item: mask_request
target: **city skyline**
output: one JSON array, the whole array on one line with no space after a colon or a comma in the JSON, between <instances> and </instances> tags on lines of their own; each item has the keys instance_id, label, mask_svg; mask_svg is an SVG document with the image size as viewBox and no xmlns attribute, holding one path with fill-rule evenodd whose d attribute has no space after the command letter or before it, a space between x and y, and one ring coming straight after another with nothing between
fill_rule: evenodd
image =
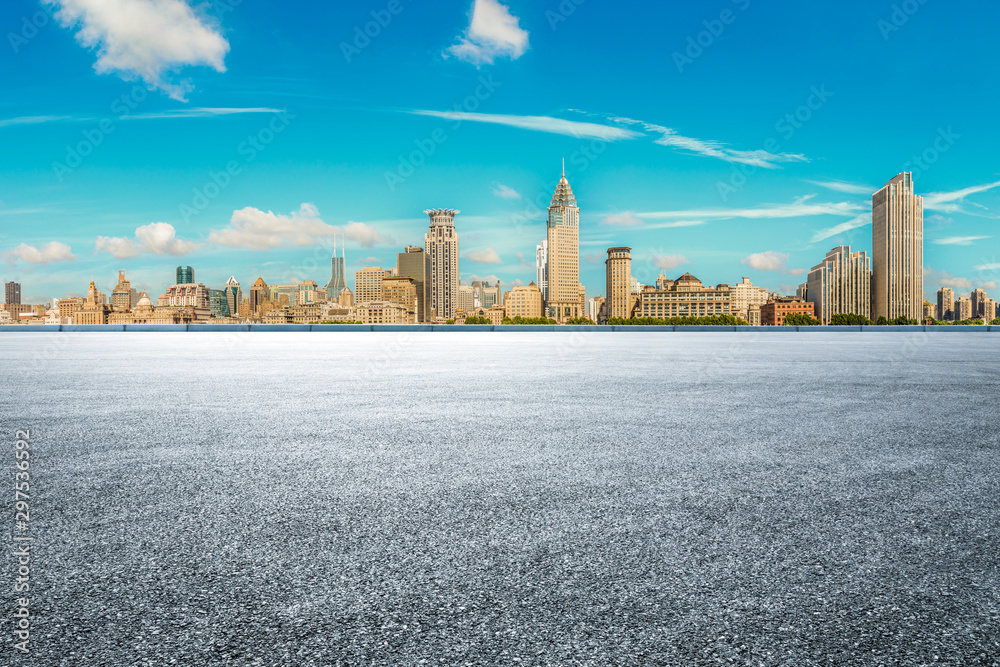
<instances>
[{"instance_id":1,"label":"city skyline","mask_svg":"<svg viewBox=\"0 0 1000 667\"><path fill-rule=\"evenodd\" d=\"M650 22L593 4L468 1L443 3L431 17L406 2L385 22L385 9L304 4L309 22L245 3L220 3L169 32L192 51L164 63L158 53L130 53L126 37L85 17L37 18L38 3L16 0L0 8L0 25L7 26L3 75L11 95L0 112L6 159L0 162L3 280L24 283L26 302L83 294L89 277L108 290L125 268L135 285L156 293L176 264L197 265L206 283L221 287L228 277L329 281L323 270L302 271L337 234L346 237L348 277L365 264L391 266L400 248L422 245L428 205L461 209L461 279L528 283L537 278L532 254L541 240L559 160L580 197L580 275L588 296L603 293L606 248L631 247L634 274L649 285L659 273L692 271L710 285L747 276L773 291L791 293L829 249L843 245L872 254L870 197L891 175L910 170L926 204L924 298L931 301L940 286L993 289L999 279L993 231L1000 191L991 149L1000 135L978 91L998 82L979 23L968 25L945 6L923 5L899 26L892 9L854 1L796 12L797 30L774 31L777 10L743 1L723 4L729 21L703 7L642 7ZM492 37L481 35L470 15L491 10L510 17ZM634 37L624 53L587 48L606 31ZM969 74L957 74L924 48L941 42ZM356 33L380 17L384 23L363 49L353 46ZM76 42L79 26L90 20L97 36L93 44ZM254 54L253 41L278 34L268 54ZM932 96L917 84L917 72L936 84ZM153 59L153 72L135 69L140 55ZM117 62L104 55L113 45L127 50ZM776 40L772 49L756 48L761 34ZM621 86L643 94L606 96ZM907 114L879 114L906 102ZM768 82L753 74L761 70L779 73ZM556 70L569 85L551 86ZM963 40L946 35L960 24Z\"/></svg>"}]
</instances>

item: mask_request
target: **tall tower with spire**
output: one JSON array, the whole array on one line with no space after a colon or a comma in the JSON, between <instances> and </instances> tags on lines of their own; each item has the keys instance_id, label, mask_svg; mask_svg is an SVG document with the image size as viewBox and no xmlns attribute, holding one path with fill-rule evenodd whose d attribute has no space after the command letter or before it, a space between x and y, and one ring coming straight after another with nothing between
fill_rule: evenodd
<instances>
[{"instance_id":1,"label":"tall tower with spire","mask_svg":"<svg viewBox=\"0 0 1000 667\"><path fill-rule=\"evenodd\" d=\"M346 278L346 238L342 244L342 256L338 257L336 253L336 235L334 235L334 242L333 255L331 265L331 279L326 287L327 299L332 302L336 302L339 298L340 292L347 287Z\"/></svg>"},{"instance_id":2,"label":"tall tower with spire","mask_svg":"<svg viewBox=\"0 0 1000 667\"><path fill-rule=\"evenodd\" d=\"M565 174L565 163L563 159L563 172L548 209L547 232L547 262L548 296L545 307L548 316L560 322L585 315L584 297L580 290L579 269L579 208L574 194Z\"/></svg>"}]
</instances>

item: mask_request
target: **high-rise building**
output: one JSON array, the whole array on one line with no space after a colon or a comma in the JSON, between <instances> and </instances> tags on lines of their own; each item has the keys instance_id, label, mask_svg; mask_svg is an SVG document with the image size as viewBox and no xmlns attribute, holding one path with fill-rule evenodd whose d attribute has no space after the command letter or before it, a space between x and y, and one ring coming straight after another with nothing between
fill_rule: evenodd
<instances>
[{"instance_id":1,"label":"high-rise building","mask_svg":"<svg viewBox=\"0 0 1000 667\"><path fill-rule=\"evenodd\" d=\"M176 285L192 284L195 282L194 275L195 273L193 267L187 266L189 267L177 267L176 272Z\"/></svg>"},{"instance_id":2,"label":"high-rise building","mask_svg":"<svg viewBox=\"0 0 1000 667\"><path fill-rule=\"evenodd\" d=\"M21 305L21 284L16 282L9 282L5 284L5 304L12 305Z\"/></svg>"},{"instance_id":3,"label":"high-rise building","mask_svg":"<svg viewBox=\"0 0 1000 667\"><path fill-rule=\"evenodd\" d=\"M354 293L356 304L361 304L382 301L382 285L383 281L389 274L380 267L367 267L356 272Z\"/></svg>"},{"instance_id":4,"label":"high-rise building","mask_svg":"<svg viewBox=\"0 0 1000 667\"><path fill-rule=\"evenodd\" d=\"M464 285L460 285L458 289L457 310L460 310L467 314L472 312L476 308L475 297L475 291L472 286Z\"/></svg>"},{"instance_id":5,"label":"high-rise building","mask_svg":"<svg viewBox=\"0 0 1000 667\"><path fill-rule=\"evenodd\" d=\"M954 302L955 321L965 321L973 319L972 302L969 297L962 296Z\"/></svg>"},{"instance_id":6,"label":"high-rise building","mask_svg":"<svg viewBox=\"0 0 1000 667\"><path fill-rule=\"evenodd\" d=\"M579 268L579 225L580 211L574 194L564 172L556 188L548 210L547 231L547 263L548 295L546 307L549 316L560 322L585 315L585 306L580 291Z\"/></svg>"},{"instance_id":7,"label":"high-rise building","mask_svg":"<svg viewBox=\"0 0 1000 667\"><path fill-rule=\"evenodd\" d=\"M838 246L827 253L822 263L812 268L809 274L805 296L816 305L816 318L829 325L834 314L854 314L869 317L871 310L871 285L872 281L871 262L864 251L852 252L850 246Z\"/></svg>"},{"instance_id":8,"label":"high-rise building","mask_svg":"<svg viewBox=\"0 0 1000 667\"><path fill-rule=\"evenodd\" d=\"M901 316L915 320L922 318L923 290L923 197L915 195L911 172L898 174L873 196L873 246L872 319L883 317L891 320Z\"/></svg>"},{"instance_id":9,"label":"high-rise building","mask_svg":"<svg viewBox=\"0 0 1000 667\"><path fill-rule=\"evenodd\" d=\"M588 300L588 313L591 320L595 323L599 323L602 308L606 305L606 299L602 296L598 296Z\"/></svg>"},{"instance_id":10,"label":"high-rise building","mask_svg":"<svg viewBox=\"0 0 1000 667\"><path fill-rule=\"evenodd\" d=\"M347 287L346 278L346 239L342 247L342 256L338 257L336 253L336 236L334 236L334 243L333 256L331 262L331 279L326 287L327 299L330 301L337 301L342 290Z\"/></svg>"},{"instance_id":11,"label":"high-rise building","mask_svg":"<svg viewBox=\"0 0 1000 667\"><path fill-rule=\"evenodd\" d=\"M139 294L135 289L131 288L130 282L125 276L125 271L119 271L118 283L112 293L112 299L111 304L114 310L121 312L131 311L138 302L139 298Z\"/></svg>"},{"instance_id":12,"label":"high-rise building","mask_svg":"<svg viewBox=\"0 0 1000 667\"><path fill-rule=\"evenodd\" d=\"M474 303L475 307L488 309L497 306L501 306L503 302L503 295L501 283L498 281L495 286L491 286L488 281L474 281L472 284L474 295Z\"/></svg>"},{"instance_id":13,"label":"high-rise building","mask_svg":"<svg viewBox=\"0 0 1000 667\"><path fill-rule=\"evenodd\" d=\"M239 282L233 275L227 281L225 285L225 291L227 303L227 309L232 317L238 316L239 310L239 305L242 303L243 297Z\"/></svg>"},{"instance_id":14,"label":"high-rise building","mask_svg":"<svg viewBox=\"0 0 1000 667\"><path fill-rule=\"evenodd\" d=\"M434 316L431 306L432 301L431 292L431 264L429 255L420 247L406 247L405 252L397 254L397 273L399 277L411 278L415 282L418 302L417 311L417 321L421 323L433 322Z\"/></svg>"},{"instance_id":15,"label":"high-rise building","mask_svg":"<svg viewBox=\"0 0 1000 667\"><path fill-rule=\"evenodd\" d=\"M948 321L954 319L955 314L954 309L954 290L943 286L937 293L937 303L936 318L941 321Z\"/></svg>"},{"instance_id":16,"label":"high-rise building","mask_svg":"<svg viewBox=\"0 0 1000 667\"><path fill-rule=\"evenodd\" d=\"M997 305L995 301L989 297L984 300L984 309L983 318L985 324L990 324L993 320L997 318Z\"/></svg>"},{"instance_id":17,"label":"high-rise building","mask_svg":"<svg viewBox=\"0 0 1000 667\"><path fill-rule=\"evenodd\" d=\"M446 209L429 209L424 212L430 217L430 228L425 237L425 248L430 260L431 272L431 308L438 318L453 319L458 306L459 276L459 238L454 225L454 219L461 211Z\"/></svg>"},{"instance_id":18,"label":"high-rise building","mask_svg":"<svg viewBox=\"0 0 1000 667\"><path fill-rule=\"evenodd\" d=\"M770 294L767 289L754 286L749 277L743 277L741 282L731 286L731 314L753 325L755 320L758 326L760 309L770 300Z\"/></svg>"},{"instance_id":19,"label":"high-rise building","mask_svg":"<svg viewBox=\"0 0 1000 667\"><path fill-rule=\"evenodd\" d=\"M614 247L607 250L608 257L606 261L606 299L608 318L630 319L632 302L631 247Z\"/></svg>"},{"instance_id":20,"label":"high-rise building","mask_svg":"<svg viewBox=\"0 0 1000 667\"><path fill-rule=\"evenodd\" d=\"M548 240L544 238L536 248L536 278L535 282L542 293L544 301L548 298Z\"/></svg>"},{"instance_id":21,"label":"high-rise building","mask_svg":"<svg viewBox=\"0 0 1000 667\"><path fill-rule=\"evenodd\" d=\"M249 310L253 317L259 317L265 314L266 305L270 304L270 288L260 276L251 287L249 298Z\"/></svg>"},{"instance_id":22,"label":"high-rise building","mask_svg":"<svg viewBox=\"0 0 1000 667\"><path fill-rule=\"evenodd\" d=\"M209 293L210 309L211 317L219 319L230 317L231 311L229 307L228 293L227 290L220 290L210 289Z\"/></svg>"},{"instance_id":23,"label":"high-rise building","mask_svg":"<svg viewBox=\"0 0 1000 667\"><path fill-rule=\"evenodd\" d=\"M971 296L972 312L973 319L983 319L985 316L985 302L988 297L986 291L980 288L972 290Z\"/></svg>"}]
</instances>

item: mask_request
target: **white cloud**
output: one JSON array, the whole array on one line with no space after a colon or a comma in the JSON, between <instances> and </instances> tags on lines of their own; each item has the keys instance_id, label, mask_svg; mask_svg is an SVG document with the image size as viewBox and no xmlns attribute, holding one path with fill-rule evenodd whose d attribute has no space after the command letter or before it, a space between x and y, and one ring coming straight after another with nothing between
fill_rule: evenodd
<instances>
[{"instance_id":1,"label":"white cloud","mask_svg":"<svg viewBox=\"0 0 1000 667\"><path fill-rule=\"evenodd\" d=\"M809 162L808 158L801 154L779 153L772 153L762 150L754 150L750 151L733 149L723 142L712 140L703 140L680 135L676 130L659 125L633 119L620 117L611 117L612 122L629 125L640 125L647 131L662 134L661 138L654 141L658 145L690 152L707 157L717 158L730 163L744 164L769 169L776 169L778 163L791 162Z\"/></svg>"},{"instance_id":2,"label":"white cloud","mask_svg":"<svg viewBox=\"0 0 1000 667\"><path fill-rule=\"evenodd\" d=\"M872 224L872 217L870 213L862 213L852 219L829 228L823 229L816 232L810 242L815 243L852 230Z\"/></svg>"},{"instance_id":3,"label":"white cloud","mask_svg":"<svg viewBox=\"0 0 1000 667\"><path fill-rule=\"evenodd\" d=\"M603 258L596 254L590 253L583 257L584 261L588 263L599 264L605 262L604 258Z\"/></svg>"},{"instance_id":4,"label":"white cloud","mask_svg":"<svg viewBox=\"0 0 1000 667\"><path fill-rule=\"evenodd\" d=\"M988 263L975 266L975 270L980 271L995 271L1000 270L1000 263L993 262L995 263Z\"/></svg>"},{"instance_id":5,"label":"white cloud","mask_svg":"<svg viewBox=\"0 0 1000 667\"><path fill-rule=\"evenodd\" d=\"M979 186L975 186L951 192L931 193L924 196L924 210L934 210L949 213L957 212L961 211L960 203L970 195L990 190L1000 186L1000 181Z\"/></svg>"},{"instance_id":6,"label":"white cloud","mask_svg":"<svg viewBox=\"0 0 1000 667\"><path fill-rule=\"evenodd\" d=\"M60 242L52 241L40 248L24 243L19 245L12 250L5 253L9 262L19 260L26 263L39 265L70 261L77 259L72 253L70 246Z\"/></svg>"},{"instance_id":7,"label":"white cloud","mask_svg":"<svg viewBox=\"0 0 1000 667\"><path fill-rule=\"evenodd\" d=\"M502 260L494 248L489 248L483 251L470 252L466 255L466 259L473 262L485 264L503 264Z\"/></svg>"},{"instance_id":8,"label":"white cloud","mask_svg":"<svg viewBox=\"0 0 1000 667\"><path fill-rule=\"evenodd\" d=\"M661 223L647 226L644 228L652 230L661 229L678 228L698 226L706 224L704 220L681 220L667 223Z\"/></svg>"},{"instance_id":9,"label":"white cloud","mask_svg":"<svg viewBox=\"0 0 1000 667\"><path fill-rule=\"evenodd\" d=\"M782 253L774 251L764 251L766 252L752 254L741 260L741 264L755 270L777 272L788 275L798 276L807 273L807 269L790 269L787 265L790 255L786 253Z\"/></svg>"},{"instance_id":10,"label":"white cloud","mask_svg":"<svg viewBox=\"0 0 1000 667\"><path fill-rule=\"evenodd\" d=\"M224 59L230 47L219 31L200 16L184 0L45 0L48 4L58 8L57 18L63 26L79 28L75 38L83 46L97 50L98 56L95 68L98 73L117 73L124 79L140 78L152 87L161 89L174 99L181 100L192 87L189 81L173 82L168 80L168 74L184 66L208 66L219 72L225 71Z\"/></svg>"},{"instance_id":11,"label":"white cloud","mask_svg":"<svg viewBox=\"0 0 1000 667\"><path fill-rule=\"evenodd\" d=\"M349 222L342 230L345 237L356 242L361 246L369 248L383 241L382 237L376 229L367 223L355 222Z\"/></svg>"},{"instance_id":12,"label":"white cloud","mask_svg":"<svg viewBox=\"0 0 1000 667\"><path fill-rule=\"evenodd\" d=\"M924 279L926 283L943 287L948 287L958 289L974 289L974 285L972 281L964 277L957 277L945 271L937 271L929 267L925 267L924 272Z\"/></svg>"},{"instance_id":13,"label":"white cloud","mask_svg":"<svg viewBox=\"0 0 1000 667\"><path fill-rule=\"evenodd\" d=\"M975 241L988 239L993 237L985 236L967 236L963 237L949 237L935 240L931 242L936 245L954 245L967 246L972 245Z\"/></svg>"},{"instance_id":14,"label":"white cloud","mask_svg":"<svg viewBox=\"0 0 1000 667\"><path fill-rule=\"evenodd\" d=\"M138 227L135 232L135 239L119 237L107 237L99 236L96 241L95 252L106 252L118 259L128 259L144 253L159 255L181 256L191 253L202 246L198 243L177 239L175 227L162 221Z\"/></svg>"},{"instance_id":15,"label":"white cloud","mask_svg":"<svg viewBox=\"0 0 1000 667\"><path fill-rule=\"evenodd\" d=\"M512 188L506 185L499 183L494 183L492 190L494 195L504 199L521 199L522 195Z\"/></svg>"},{"instance_id":16,"label":"white cloud","mask_svg":"<svg viewBox=\"0 0 1000 667\"><path fill-rule=\"evenodd\" d=\"M671 270L683 266L692 264L685 256L678 254L674 255L668 256L655 256L651 258L651 262L657 267L664 270Z\"/></svg>"},{"instance_id":17,"label":"white cloud","mask_svg":"<svg viewBox=\"0 0 1000 667\"><path fill-rule=\"evenodd\" d=\"M574 121L542 116L528 116L493 114L447 111L415 110L408 113L459 121L479 122L503 125L527 130L544 132L580 138L610 141L633 139L643 136L641 133L610 126L592 123Z\"/></svg>"},{"instance_id":18,"label":"white cloud","mask_svg":"<svg viewBox=\"0 0 1000 667\"><path fill-rule=\"evenodd\" d=\"M208 118L222 116L248 114L269 114L284 113L285 110L265 107L251 107L247 108L196 108L136 114L131 114L124 118L130 120L187 118Z\"/></svg>"},{"instance_id":19,"label":"white cloud","mask_svg":"<svg viewBox=\"0 0 1000 667\"><path fill-rule=\"evenodd\" d=\"M641 227L646 223L633 212L629 211L621 213L609 215L602 220L600 224L605 225L628 227Z\"/></svg>"},{"instance_id":20,"label":"white cloud","mask_svg":"<svg viewBox=\"0 0 1000 667\"><path fill-rule=\"evenodd\" d=\"M879 189L867 186L840 181L817 181L807 180L808 183L834 191L848 194L872 196Z\"/></svg>"},{"instance_id":21,"label":"white cloud","mask_svg":"<svg viewBox=\"0 0 1000 667\"><path fill-rule=\"evenodd\" d=\"M209 241L217 244L254 250L267 250L279 247L309 245L338 233L338 229L320 220L318 209L313 204L303 203L299 210L287 215L276 214L270 211L266 212L250 207L234 211L229 228L210 231Z\"/></svg>"},{"instance_id":22,"label":"white cloud","mask_svg":"<svg viewBox=\"0 0 1000 667\"><path fill-rule=\"evenodd\" d=\"M447 50L449 54L478 66L485 64L492 64L497 57L508 57L513 60L522 56L529 46L529 33L520 27L518 18L512 15L508 7L495 0L474 0L470 25L458 42Z\"/></svg>"},{"instance_id":23,"label":"white cloud","mask_svg":"<svg viewBox=\"0 0 1000 667\"><path fill-rule=\"evenodd\" d=\"M495 284L500 281L499 277L493 274L485 276L481 276L474 274L470 274L467 279L469 283L478 281L485 282L492 284Z\"/></svg>"}]
</instances>

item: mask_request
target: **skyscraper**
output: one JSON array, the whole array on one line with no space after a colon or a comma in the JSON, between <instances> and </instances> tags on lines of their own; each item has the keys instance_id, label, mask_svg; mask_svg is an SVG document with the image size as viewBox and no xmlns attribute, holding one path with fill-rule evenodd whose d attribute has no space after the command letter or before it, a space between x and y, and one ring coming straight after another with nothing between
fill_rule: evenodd
<instances>
[{"instance_id":1,"label":"skyscraper","mask_svg":"<svg viewBox=\"0 0 1000 667\"><path fill-rule=\"evenodd\" d=\"M430 217L430 228L425 237L425 248L430 260L431 274L431 307L437 318L453 319L458 305L459 273L459 238L454 225L454 218L460 211L448 209L429 209L424 212Z\"/></svg>"},{"instance_id":2,"label":"skyscraper","mask_svg":"<svg viewBox=\"0 0 1000 667\"><path fill-rule=\"evenodd\" d=\"M406 247L405 252L397 254L397 276L413 279L416 285L418 302L417 309L417 323L428 323L434 321L431 306L431 267L429 255L420 247Z\"/></svg>"},{"instance_id":3,"label":"skyscraper","mask_svg":"<svg viewBox=\"0 0 1000 667\"><path fill-rule=\"evenodd\" d=\"M251 287L249 305L250 311L253 316L262 316L266 305L270 303L270 288L261 276Z\"/></svg>"},{"instance_id":4,"label":"skyscraper","mask_svg":"<svg viewBox=\"0 0 1000 667\"><path fill-rule=\"evenodd\" d=\"M225 285L225 291L227 303L227 307L230 315L234 317L238 315L239 307L243 300L243 297L239 281L232 275Z\"/></svg>"},{"instance_id":5,"label":"skyscraper","mask_svg":"<svg viewBox=\"0 0 1000 667\"><path fill-rule=\"evenodd\" d=\"M946 321L954 319L955 314L954 309L954 290L943 286L937 293L937 309L936 316L939 321Z\"/></svg>"},{"instance_id":6,"label":"skyscraper","mask_svg":"<svg viewBox=\"0 0 1000 667\"><path fill-rule=\"evenodd\" d=\"M381 267L367 267L356 272L354 295L357 304L362 304L382 301L383 285L383 280L388 276L388 272L384 271Z\"/></svg>"},{"instance_id":7,"label":"skyscraper","mask_svg":"<svg viewBox=\"0 0 1000 667\"><path fill-rule=\"evenodd\" d=\"M195 282L194 275L194 269L189 266L187 267L177 267L176 272L176 284L180 285L187 284L192 284Z\"/></svg>"},{"instance_id":8,"label":"skyscraper","mask_svg":"<svg viewBox=\"0 0 1000 667\"><path fill-rule=\"evenodd\" d=\"M5 303L9 305L21 305L21 283L9 282L5 286Z\"/></svg>"},{"instance_id":9,"label":"skyscraper","mask_svg":"<svg viewBox=\"0 0 1000 667\"><path fill-rule=\"evenodd\" d=\"M923 197L915 195L911 172L898 174L873 196L873 248L874 268L872 286L872 319L884 317L891 320L901 316L915 320L923 318Z\"/></svg>"},{"instance_id":10,"label":"skyscraper","mask_svg":"<svg viewBox=\"0 0 1000 667\"><path fill-rule=\"evenodd\" d=\"M544 238L536 248L536 284L542 292L544 302L548 297L548 240Z\"/></svg>"},{"instance_id":11,"label":"skyscraper","mask_svg":"<svg viewBox=\"0 0 1000 667\"><path fill-rule=\"evenodd\" d=\"M125 276L125 271L119 271L119 276L118 283L112 293L112 302L111 304L116 311L123 312L131 311L133 307L137 304L139 297L137 291L131 288L130 282Z\"/></svg>"},{"instance_id":12,"label":"skyscraper","mask_svg":"<svg viewBox=\"0 0 1000 667\"><path fill-rule=\"evenodd\" d=\"M607 317L612 318L619 318L628 319L631 314L632 299L631 294L631 247L616 247L607 249L608 257L606 261Z\"/></svg>"},{"instance_id":13,"label":"skyscraper","mask_svg":"<svg viewBox=\"0 0 1000 667\"><path fill-rule=\"evenodd\" d=\"M327 297L329 301L337 301L342 290L347 287L346 278L346 251L345 244L342 244L342 256L337 258L336 251L336 236L334 236L334 246L333 255L331 263L331 279L326 288Z\"/></svg>"},{"instance_id":14,"label":"skyscraper","mask_svg":"<svg viewBox=\"0 0 1000 667\"><path fill-rule=\"evenodd\" d=\"M560 322L585 315L585 309L580 291L579 270L579 219L580 211L574 194L563 172L562 176L556 188L548 210L547 233L547 251L548 295L546 307L549 316Z\"/></svg>"},{"instance_id":15,"label":"skyscraper","mask_svg":"<svg viewBox=\"0 0 1000 667\"><path fill-rule=\"evenodd\" d=\"M973 319L983 319L986 315L985 303L988 297L986 291L980 288L978 288L973 290L971 294L972 310L972 315Z\"/></svg>"},{"instance_id":16,"label":"skyscraper","mask_svg":"<svg viewBox=\"0 0 1000 667\"><path fill-rule=\"evenodd\" d=\"M816 304L816 317L826 324L830 324L833 315L842 314L855 314L869 317L871 310L871 288L872 278L871 263L866 253L862 251L852 253L850 246L840 246L828 252L822 263L814 267L808 275L806 294L809 301Z\"/></svg>"}]
</instances>

